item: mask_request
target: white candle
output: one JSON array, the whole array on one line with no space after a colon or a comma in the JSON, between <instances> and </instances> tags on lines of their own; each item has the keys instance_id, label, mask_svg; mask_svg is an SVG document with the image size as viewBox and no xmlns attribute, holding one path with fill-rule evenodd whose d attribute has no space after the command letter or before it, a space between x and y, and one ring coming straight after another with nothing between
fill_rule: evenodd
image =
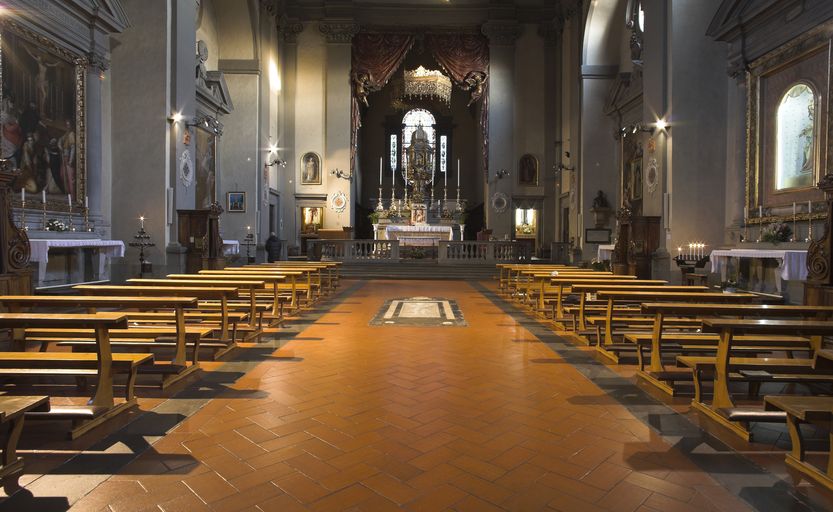
<instances>
[{"instance_id":1,"label":"white candle","mask_svg":"<svg viewBox=\"0 0 833 512\"><path fill-rule=\"evenodd\" d=\"M759 219L761 219L763 218L762 209L762 205L759 205Z\"/></svg>"},{"instance_id":2,"label":"white candle","mask_svg":"<svg viewBox=\"0 0 833 512\"><path fill-rule=\"evenodd\" d=\"M46 193L45 189L43 190L42 191L42 201L45 205L46 201Z\"/></svg>"},{"instance_id":3,"label":"white candle","mask_svg":"<svg viewBox=\"0 0 833 512\"><path fill-rule=\"evenodd\" d=\"M747 220L748 218L748 206L745 206L744 209L744 220Z\"/></svg>"},{"instance_id":4,"label":"white candle","mask_svg":"<svg viewBox=\"0 0 833 512\"><path fill-rule=\"evenodd\" d=\"M444 189L447 188L447 178L448 172L446 169L446 172L444 174Z\"/></svg>"},{"instance_id":5,"label":"white candle","mask_svg":"<svg viewBox=\"0 0 833 512\"><path fill-rule=\"evenodd\" d=\"M85 196L85 208L88 208L89 206L88 196Z\"/></svg>"},{"instance_id":6,"label":"white candle","mask_svg":"<svg viewBox=\"0 0 833 512\"><path fill-rule=\"evenodd\" d=\"M140 226L143 230L144 226L144 220L145 220L143 216L140 216Z\"/></svg>"},{"instance_id":7,"label":"white candle","mask_svg":"<svg viewBox=\"0 0 833 512\"><path fill-rule=\"evenodd\" d=\"M793 202L793 215L795 218L796 214L796 204L797 203Z\"/></svg>"},{"instance_id":8,"label":"white candle","mask_svg":"<svg viewBox=\"0 0 833 512\"><path fill-rule=\"evenodd\" d=\"M457 168L457 187L459 190L460 186L460 160L458 157Z\"/></svg>"},{"instance_id":9,"label":"white candle","mask_svg":"<svg viewBox=\"0 0 833 512\"><path fill-rule=\"evenodd\" d=\"M380 157L379 166L379 183L380 187L382 186L382 182L383 178L382 173L383 175L383 157Z\"/></svg>"},{"instance_id":10,"label":"white candle","mask_svg":"<svg viewBox=\"0 0 833 512\"><path fill-rule=\"evenodd\" d=\"M67 195L68 199L68 204L71 205L72 203L72 198L71 194L69 194Z\"/></svg>"},{"instance_id":11,"label":"white candle","mask_svg":"<svg viewBox=\"0 0 833 512\"><path fill-rule=\"evenodd\" d=\"M808 214L811 214L812 212L812 201L808 201Z\"/></svg>"},{"instance_id":12,"label":"white candle","mask_svg":"<svg viewBox=\"0 0 833 512\"><path fill-rule=\"evenodd\" d=\"M21 188L21 202L25 202L25 188Z\"/></svg>"}]
</instances>

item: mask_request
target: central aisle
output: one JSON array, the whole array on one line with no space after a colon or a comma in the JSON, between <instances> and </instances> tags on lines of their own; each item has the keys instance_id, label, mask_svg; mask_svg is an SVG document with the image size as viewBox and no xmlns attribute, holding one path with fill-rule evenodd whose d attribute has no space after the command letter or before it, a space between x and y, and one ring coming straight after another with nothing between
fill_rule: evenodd
<instances>
[{"instance_id":1,"label":"central aisle","mask_svg":"<svg viewBox=\"0 0 833 512\"><path fill-rule=\"evenodd\" d=\"M543 510L638 510L745 510L749 509L641 422L476 289L465 282L376 281L334 300L332 308L281 349L281 353L294 352L294 359L272 357L238 380L231 390L211 402L153 445L151 449L77 503L73 510L98 510L109 504L115 511L126 505L135 510L159 504L163 510L330 510L385 510L403 507L412 510ZM467 326L370 326L370 322L388 300L425 296L456 302ZM400 316L425 318L447 310L442 304L399 308Z\"/></svg>"}]
</instances>

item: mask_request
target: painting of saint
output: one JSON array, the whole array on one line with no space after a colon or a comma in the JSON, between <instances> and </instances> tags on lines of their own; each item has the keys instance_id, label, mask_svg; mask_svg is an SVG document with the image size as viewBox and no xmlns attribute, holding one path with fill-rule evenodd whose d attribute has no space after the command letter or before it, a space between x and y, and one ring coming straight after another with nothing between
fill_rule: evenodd
<instances>
[{"instance_id":1,"label":"painting of saint","mask_svg":"<svg viewBox=\"0 0 833 512\"><path fill-rule=\"evenodd\" d=\"M302 220L301 233L307 233L314 232L323 225L322 223L323 207L301 207Z\"/></svg>"},{"instance_id":2,"label":"painting of saint","mask_svg":"<svg viewBox=\"0 0 833 512\"><path fill-rule=\"evenodd\" d=\"M76 100L79 85L76 81L76 69L74 64L58 53L57 48L47 48L9 29L3 32L2 47L3 99L0 105L0 126L3 136L0 152L3 158L11 159L21 173L13 185L13 189L23 189L32 194L40 194L43 190L49 195L71 195L75 204L84 204L83 171L80 167L82 152L76 132L77 120L82 119L83 113L78 110Z\"/></svg>"},{"instance_id":3,"label":"painting of saint","mask_svg":"<svg viewBox=\"0 0 833 512\"><path fill-rule=\"evenodd\" d=\"M316 153L308 152L301 157L301 185L319 185L322 183L321 174L321 159Z\"/></svg>"},{"instance_id":4,"label":"painting of saint","mask_svg":"<svg viewBox=\"0 0 833 512\"><path fill-rule=\"evenodd\" d=\"M781 190L812 187L815 182L816 159L815 155L816 135L816 94L808 83L798 83L789 88L784 94L778 107L776 115L776 189Z\"/></svg>"},{"instance_id":5,"label":"painting of saint","mask_svg":"<svg viewBox=\"0 0 833 512\"><path fill-rule=\"evenodd\" d=\"M519 185L524 186L538 186L539 179L538 178L538 161L532 154L524 154L519 161L518 176Z\"/></svg>"},{"instance_id":6,"label":"painting of saint","mask_svg":"<svg viewBox=\"0 0 833 512\"><path fill-rule=\"evenodd\" d=\"M216 137L214 133L204 129L196 128L196 138L195 148L196 208L208 208L215 201L216 195Z\"/></svg>"}]
</instances>

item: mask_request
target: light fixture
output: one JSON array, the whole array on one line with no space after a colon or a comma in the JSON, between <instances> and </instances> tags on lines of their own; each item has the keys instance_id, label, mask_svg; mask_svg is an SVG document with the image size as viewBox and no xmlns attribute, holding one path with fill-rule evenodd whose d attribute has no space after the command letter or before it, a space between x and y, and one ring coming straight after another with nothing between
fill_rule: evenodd
<instances>
[{"instance_id":1,"label":"light fixture","mask_svg":"<svg viewBox=\"0 0 833 512\"><path fill-rule=\"evenodd\" d=\"M169 121L173 123L177 123L181 122L184 118L184 117L181 112L175 112L169 117L168 118Z\"/></svg>"},{"instance_id":2,"label":"light fixture","mask_svg":"<svg viewBox=\"0 0 833 512\"><path fill-rule=\"evenodd\" d=\"M267 167L278 166L285 168L287 164L286 161L279 158L278 155L279 147L275 144L270 142L268 149L267 163L265 164Z\"/></svg>"},{"instance_id":3,"label":"light fixture","mask_svg":"<svg viewBox=\"0 0 833 512\"><path fill-rule=\"evenodd\" d=\"M661 118L656 121L655 126L658 130L663 131L668 127L668 124L666 120L662 118Z\"/></svg>"},{"instance_id":4,"label":"light fixture","mask_svg":"<svg viewBox=\"0 0 833 512\"><path fill-rule=\"evenodd\" d=\"M212 132L216 135L223 135L222 124L214 117L207 115L200 115L185 123L187 128L196 127L201 127Z\"/></svg>"},{"instance_id":5,"label":"light fixture","mask_svg":"<svg viewBox=\"0 0 833 512\"><path fill-rule=\"evenodd\" d=\"M336 168L336 169L329 171L331 172L329 173L337 178L344 179L349 181L352 182L353 178L352 174L342 170Z\"/></svg>"},{"instance_id":6,"label":"light fixture","mask_svg":"<svg viewBox=\"0 0 833 512\"><path fill-rule=\"evenodd\" d=\"M500 169L496 174L496 178L498 179L502 179L505 177L509 176L510 172L508 170L504 169Z\"/></svg>"}]
</instances>

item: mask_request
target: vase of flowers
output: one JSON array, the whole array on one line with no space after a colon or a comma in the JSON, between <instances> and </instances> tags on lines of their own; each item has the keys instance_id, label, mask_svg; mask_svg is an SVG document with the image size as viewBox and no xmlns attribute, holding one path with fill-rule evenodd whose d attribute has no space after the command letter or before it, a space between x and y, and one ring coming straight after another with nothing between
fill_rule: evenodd
<instances>
[{"instance_id":1,"label":"vase of flowers","mask_svg":"<svg viewBox=\"0 0 833 512\"><path fill-rule=\"evenodd\" d=\"M776 244L790 241L793 232L790 226L785 223L772 223L761 233L761 242Z\"/></svg>"}]
</instances>

